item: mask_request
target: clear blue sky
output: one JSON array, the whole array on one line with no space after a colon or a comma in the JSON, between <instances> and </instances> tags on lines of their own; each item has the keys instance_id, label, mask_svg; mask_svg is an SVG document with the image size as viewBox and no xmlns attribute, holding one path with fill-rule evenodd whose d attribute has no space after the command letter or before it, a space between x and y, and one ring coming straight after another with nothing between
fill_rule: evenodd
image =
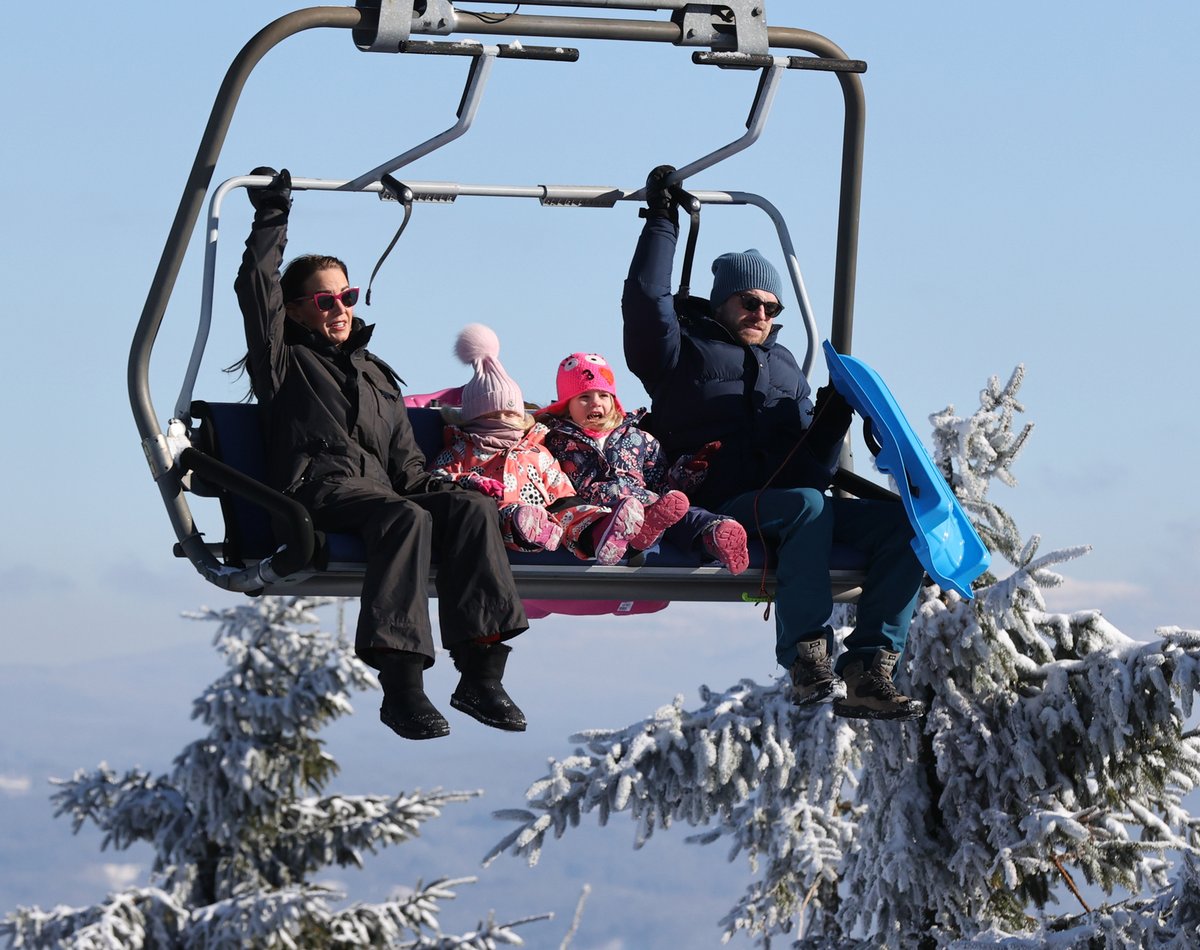
<instances>
[{"instance_id":1,"label":"clear blue sky","mask_svg":"<svg viewBox=\"0 0 1200 950\"><path fill-rule=\"evenodd\" d=\"M1193 379L1200 338L1195 288L1200 202L1198 134L1200 7L1187 0L1133 6L1111 2L1015 3L992 9L962 3L770 2L770 22L815 29L866 61L867 135L854 351L882 372L920 433L927 415L950 403L969 412L987 378L1026 364L1024 401L1037 428L1015 471L1020 485L997 496L1044 550L1092 543L1094 553L1065 567L1069 582L1052 603L1063 609L1099 608L1129 636L1148 638L1158 624L1199 627L1200 507L1191 484L1198 463ZM198 5L18 5L9 10L0 77L7 126L3 148L4 259L10 263L9 356L2 377L6 424L0 589L6 611L5 662L41 667L126 656L205 639L208 631L174 619L179 610L229 600L170 557L171 533L139 448L123 385L129 341L221 76L247 38L291 5L217 0ZM608 211L544 210L530 203L461 199L454 207L421 206L375 284L375 305L361 314L378 325L375 347L418 392L463 382L467 372L450 354L457 329L479 319L498 330L504 364L533 400L550 395L556 362L570 350L598 350L620 363L618 295L639 223L632 204ZM685 50L580 43L579 64L498 62L471 133L401 173L413 179L638 186L652 165L685 163L738 136L752 97L754 77L694 66ZM352 178L451 124L466 64L437 58L364 56L342 32L290 39L251 76L214 180L270 163L306 177ZM786 77L765 136L751 151L695 179L695 187L759 191L787 215L821 328L828 328L840 104L834 79L799 71ZM747 628L742 649L713 670L649 667L636 680L638 714L705 680L772 676L770 632L746 612L676 607L644 624L644 634L674 645L699 635L718 653L730 624ZM362 284L398 224L398 210L366 196L299 195L290 250L337 252ZM221 400L240 393L218 370L242 352L231 283L248 210L238 194L226 207L213 340L197 394ZM163 416L175 400L198 310L201 256L194 241L164 326L152 379ZM774 253L763 219L754 212L717 209L705 214L696 287L706 291L704 263L722 251L755 245ZM543 694L561 701L559 736L598 722L569 707L576 672L545 668ZM627 407L645 398L628 373L618 380ZM597 652L637 640L594 638ZM510 10L511 4L462 4L475 9ZM537 657L537 626L525 650ZM547 623L541 636L573 627Z\"/></svg>"}]
</instances>

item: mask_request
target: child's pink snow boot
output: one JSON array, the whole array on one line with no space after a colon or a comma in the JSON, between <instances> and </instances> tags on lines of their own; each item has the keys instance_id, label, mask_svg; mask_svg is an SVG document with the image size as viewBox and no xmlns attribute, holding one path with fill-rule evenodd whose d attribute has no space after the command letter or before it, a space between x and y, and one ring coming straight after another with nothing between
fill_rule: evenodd
<instances>
[{"instance_id":1,"label":"child's pink snow boot","mask_svg":"<svg viewBox=\"0 0 1200 950\"><path fill-rule=\"evenodd\" d=\"M678 522L687 512L689 505L688 497L680 491L671 490L659 496L656 501L645 507L643 525L638 535L629 541L629 547L639 550L646 550L657 543L665 530Z\"/></svg>"}]
</instances>

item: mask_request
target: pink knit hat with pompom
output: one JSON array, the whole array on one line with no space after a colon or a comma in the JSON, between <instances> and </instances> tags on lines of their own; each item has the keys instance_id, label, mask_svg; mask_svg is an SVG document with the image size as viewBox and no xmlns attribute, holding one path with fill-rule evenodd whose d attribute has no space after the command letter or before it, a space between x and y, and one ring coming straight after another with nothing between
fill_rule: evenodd
<instances>
[{"instance_id":1,"label":"pink knit hat with pompom","mask_svg":"<svg viewBox=\"0 0 1200 950\"><path fill-rule=\"evenodd\" d=\"M506 372L498 359L500 344L493 330L483 324L470 324L460 332L455 345L455 353L462 362L473 367L474 375L462 388L461 405L463 421L468 422L490 412L505 410L524 412L524 401L520 388Z\"/></svg>"},{"instance_id":2,"label":"pink knit hat with pompom","mask_svg":"<svg viewBox=\"0 0 1200 950\"><path fill-rule=\"evenodd\" d=\"M624 411L617 395L614 374L605 358L599 354L578 352L571 354L559 363L556 380L557 400L543 411L557 415L562 414L570 400L577 395L590 390L597 390L609 393L613 396L614 406L623 416Z\"/></svg>"}]
</instances>

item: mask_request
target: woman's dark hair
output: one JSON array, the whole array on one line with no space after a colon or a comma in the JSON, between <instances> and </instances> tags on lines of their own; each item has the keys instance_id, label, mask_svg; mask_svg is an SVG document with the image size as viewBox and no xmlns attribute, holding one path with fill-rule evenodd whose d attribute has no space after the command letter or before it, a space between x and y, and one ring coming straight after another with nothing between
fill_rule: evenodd
<instances>
[{"instance_id":1,"label":"woman's dark hair","mask_svg":"<svg viewBox=\"0 0 1200 950\"><path fill-rule=\"evenodd\" d=\"M283 299L285 303L295 300L302 295L301 289L312 274L323 270L335 268L339 269L348 281L348 268L341 259L329 255L307 254L296 257L286 265L279 279ZM242 375L248 371L248 352L237 361L224 368L224 372ZM253 393L252 385L243 399L249 400Z\"/></svg>"},{"instance_id":2,"label":"woman's dark hair","mask_svg":"<svg viewBox=\"0 0 1200 950\"><path fill-rule=\"evenodd\" d=\"M322 270L335 268L339 269L348 280L348 270L344 262L335 257L327 255L308 254L297 257L288 263L281 274L280 283L284 301L288 303L302 295L301 289L307 280L315 273Z\"/></svg>"}]
</instances>

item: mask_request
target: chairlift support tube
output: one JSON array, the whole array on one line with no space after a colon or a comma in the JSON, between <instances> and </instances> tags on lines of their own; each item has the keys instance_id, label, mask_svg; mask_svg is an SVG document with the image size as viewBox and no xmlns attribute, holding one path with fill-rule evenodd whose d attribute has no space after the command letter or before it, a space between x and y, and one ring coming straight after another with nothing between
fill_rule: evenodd
<instances>
[{"instance_id":1,"label":"chairlift support tube","mask_svg":"<svg viewBox=\"0 0 1200 950\"><path fill-rule=\"evenodd\" d=\"M221 83L134 334L127 366L127 383L134 419L151 472L159 487L182 551L204 576L218 585L229 574L208 549L197 530L184 496L180 469L155 414L149 387L150 356L184 258L190 235L197 222L240 95L251 72L266 53L286 39L307 30L323 28L369 31L378 23L378 12L350 7L310 7L284 15L260 30L235 57ZM845 107L832 314L831 343L838 352L849 353L851 347L865 121L865 100L861 83L855 72L836 70ZM680 23L670 22L510 14L491 23L474 13L464 13L443 2L436 5L453 11L453 20L419 32L442 34L456 31L476 34L660 42L681 46L693 45ZM829 60L846 60L844 52L827 38L809 31L791 28L767 27L768 46L801 50ZM680 0L669 3L632 0L623 3L600 0L561 0L547 5L683 10L689 5ZM730 6L739 11L749 9L741 0L731 0Z\"/></svg>"}]
</instances>

